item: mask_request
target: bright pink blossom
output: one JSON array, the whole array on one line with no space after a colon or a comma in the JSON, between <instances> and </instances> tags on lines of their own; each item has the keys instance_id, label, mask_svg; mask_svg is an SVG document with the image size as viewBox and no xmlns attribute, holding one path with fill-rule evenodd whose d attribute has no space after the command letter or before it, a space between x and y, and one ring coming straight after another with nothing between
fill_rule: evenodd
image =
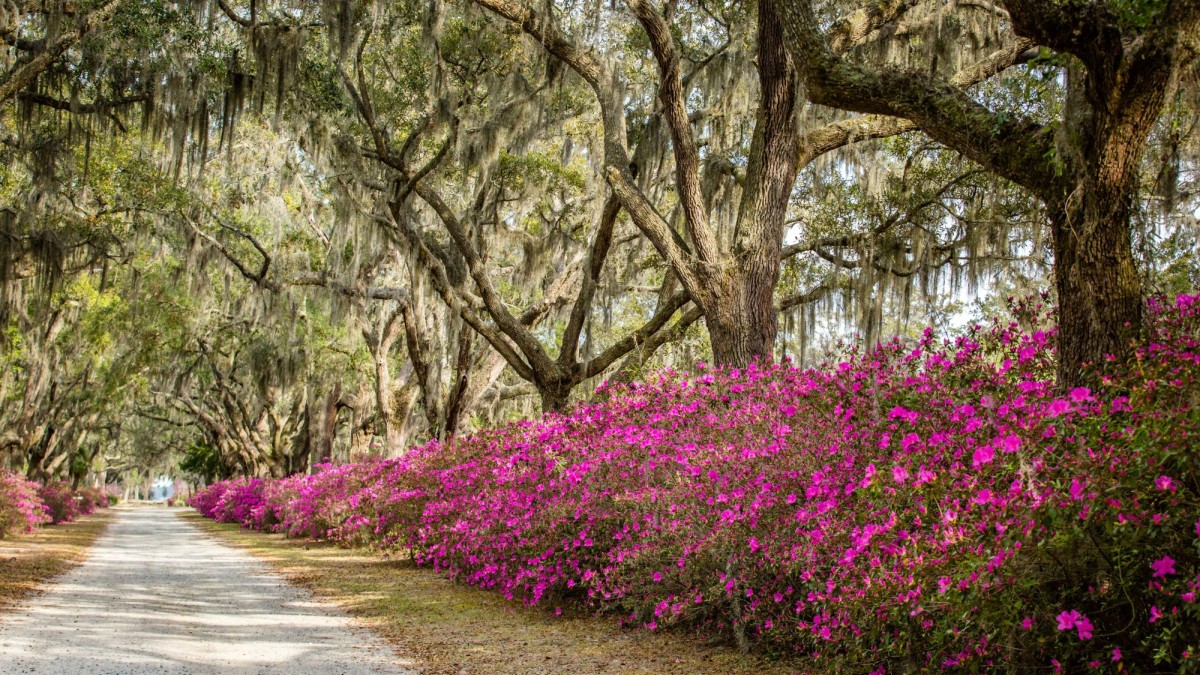
<instances>
[{"instance_id":1,"label":"bright pink blossom","mask_svg":"<svg viewBox=\"0 0 1200 675\"><path fill-rule=\"evenodd\" d=\"M995 455L993 448L990 445L978 447L974 452L972 458L973 466L977 468L992 461Z\"/></svg>"},{"instance_id":2,"label":"bright pink blossom","mask_svg":"<svg viewBox=\"0 0 1200 675\"><path fill-rule=\"evenodd\" d=\"M1153 577L1156 578L1164 577L1175 573L1175 560L1169 556L1165 556L1151 563L1151 567L1153 571Z\"/></svg>"}]
</instances>

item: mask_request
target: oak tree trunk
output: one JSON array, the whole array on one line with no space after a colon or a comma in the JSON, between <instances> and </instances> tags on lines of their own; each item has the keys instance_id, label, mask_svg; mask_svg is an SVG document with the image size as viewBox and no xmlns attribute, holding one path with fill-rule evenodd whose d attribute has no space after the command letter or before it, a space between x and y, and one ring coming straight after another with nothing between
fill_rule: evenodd
<instances>
[{"instance_id":1,"label":"oak tree trunk","mask_svg":"<svg viewBox=\"0 0 1200 675\"><path fill-rule=\"evenodd\" d=\"M705 317L715 364L744 367L757 359L770 360L778 328L773 296L777 271L774 275L764 270L758 270L756 274L744 273L736 275L722 291L713 307Z\"/></svg>"},{"instance_id":2,"label":"oak tree trunk","mask_svg":"<svg viewBox=\"0 0 1200 675\"><path fill-rule=\"evenodd\" d=\"M1142 292L1133 262L1127 221L1085 222L1084 226L1091 230L1085 237L1062 225L1055 225L1054 234L1056 258L1055 281L1059 306L1059 346L1058 381L1063 386L1075 386L1089 379L1085 372L1090 364L1100 363L1110 356L1120 358L1128 352L1130 339L1140 330L1142 319Z\"/></svg>"},{"instance_id":3,"label":"oak tree trunk","mask_svg":"<svg viewBox=\"0 0 1200 675\"><path fill-rule=\"evenodd\" d=\"M1105 186L1082 184L1068 205L1050 211L1055 258L1054 274L1058 303L1058 381L1060 386L1071 387L1087 383L1095 373L1091 367L1113 357L1121 358L1128 353L1132 339L1141 331L1143 294L1133 255L1130 233L1133 190L1120 185Z\"/></svg>"},{"instance_id":4,"label":"oak tree trunk","mask_svg":"<svg viewBox=\"0 0 1200 675\"><path fill-rule=\"evenodd\" d=\"M561 381L556 381L548 383L538 383L536 384L541 401L541 409L543 413L554 412L562 412L566 407L569 401L570 392L573 386L568 383Z\"/></svg>"},{"instance_id":5,"label":"oak tree trunk","mask_svg":"<svg viewBox=\"0 0 1200 675\"><path fill-rule=\"evenodd\" d=\"M795 73L788 57L776 0L761 0L758 14L758 62L761 96L746 172L746 189L740 205L732 249L731 268L704 307L714 359L717 364L743 367L755 360L771 360L778 327L774 293L779 278L780 260L788 203L798 170Z\"/></svg>"},{"instance_id":6,"label":"oak tree trunk","mask_svg":"<svg viewBox=\"0 0 1200 675\"><path fill-rule=\"evenodd\" d=\"M1135 206L1139 159L1175 78L1167 71L1132 68L1115 72L1098 66L1088 71L1076 62L1067 69L1067 94L1064 107L1064 122L1056 141L1067 181L1057 196L1051 191L1046 201L1050 217L1055 257L1055 282L1058 299L1058 384L1065 388L1087 383L1096 374L1092 366L1127 355L1132 340L1141 332L1143 294L1130 239Z\"/></svg>"}]
</instances>

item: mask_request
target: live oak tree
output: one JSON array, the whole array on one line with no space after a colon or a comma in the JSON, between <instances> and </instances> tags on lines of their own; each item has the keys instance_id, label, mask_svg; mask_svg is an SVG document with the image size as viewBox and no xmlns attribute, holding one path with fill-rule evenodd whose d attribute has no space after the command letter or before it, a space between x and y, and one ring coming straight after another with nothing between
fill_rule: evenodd
<instances>
[{"instance_id":1,"label":"live oak tree","mask_svg":"<svg viewBox=\"0 0 1200 675\"><path fill-rule=\"evenodd\" d=\"M0 275L0 462L38 477L145 473L192 447L198 472L287 474L360 453L398 455L409 444L567 405L600 379L635 377L658 366L690 367L699 359L738 364L782 354L804 359L850 334L859 349L930 324L959 323L973 294L1039 291L1052 252L1063 314L1064 383L1086 362L1121 346L1118 326L1145 290L1182 290L1195 283L1196 115L1190 3L832 1L555 3L479 0L454 2L117 2L8 4L0 24L5 69L0 77Z\"/></svg>"},{"instance_id":2,"label":"live oak tree","mask_svg":"<svg viewBox=\"0 0 1200 675\"><path fill-rule=\"evenodd\" d=\"M591 327L602 288L613 281L611 258L637 237L620 236L617 201L598 199L583 170L557 157L569 157L571 140L558 137L534 147L522 147L519 140L531 124L534 134L565 123L578 114L568 99L554 112L540 110L530 92L557 86L554 75L520 71L496 79L491 75L509 55L504 42L462 39L468 23L459 22L442 34L425 37L435 42L438 60L417 59L417 64L437 86L426 105L429 110L454 109L452 114L405 119L404 110L384 106L383 101L395 100L405 83L366 75L371 59L392 59L384 71L413 69L391 55L407 53L404 31L372 27L354 38L341 76L365 129L364 154L384 169L386 182L375 186L384 208L371 226L386 228L415 264L420 266L451 311L487 341L518 376L533 385L545 410L560 410L578 384L601 375L630 353L648 354L700 317L697 310L687 310L672 324L673 317L689 303L685 292L660 285L657 303L638 326L601 344ZM549 346L541 323L561 316L565 322ZM421 343L412 330L416 312L407 313L410 352ZM495 136L514 140L508 149L498 150ZM501 281L520 292L513 298L499 286ZM408 127L404 142L390 142ZM509 308L531 302L518 314ZM512 81L507 90L492 80Z\"/></svg>"},{"instance_id":3,"label":"live oak tree","mask_svg":"<svg viewBox=\"0 0 1200 675\"><path fill-rule=\"evenodd\" d=\"M474 0L478 4L518 26L542 48L569 67L592 89L602 120L604 176L622 208L663 257L682 286L704 314L715 361L736 365L772 356L778 328L777 309L820 297L822 288L813 288L777 302L775 295L786 230L789 201L800 168L856 142L908 132L915 127L906 121L880 117L840 120L812 127L799 124L795 65L788 56L776 2L758 2L749 18L755 22L749 36L741 32L740 20L727 18L744 9L737 5L724 6L725 22L703 4L695 9L672 2L665 6L675 23L646 2L629 2L628 10L641 26L646 44L657 65L657 102L652 117L661 119L669 132L672 204L668 207L646 190L647 180L637 175L643 168L629 149L631 122L622 98L629 84L610 62L560 26L561 20L520 2L505 0ZM709 82L704 73L727 57L737 68L758 75L751 105L732 112L721 103L720 87L704 92L696 83ZM965 87L1017 63L1029 45L1017 44L986 54L951 77ZM837 54L859 46L898 17L880 13L840 31L834 49ZM744 145L722 157L723 148L708 119L729 116L746 120L751 130ZM725 30L725 42L701 55L682 36L707 35ZM721 183L723 171L736 178L732 190ZM720 208L718 196L723 189L733 208ZM745 39L751 46L740 54L736 45ZM708 108L694 101L714 101ZM681 222L682 235L673 226Z\"/></svg>"},{"instance_id":4,"label":"live oak tree","mask_svg":"<svg viewBox=\"0 0 1200 675\"><path fill-rule=\"evenodd\" d=\"M1056 61L1067 84L1060 114L1052 124L1039 123L1016 111L995 111L981 104L968 90L934 73L853 60L837 55L812 0L784 1L781 16L790 49L812 101L851 111L904 118L936 140L1028 190L1044 203L1052 230L1059 323L1059 382L1067 386L1081 382L1084 365L1127 353L1128 341L1141 328L1143 295L1131 243L1131 225L1136 209L1139 163L1148 138L1167 103L1174 98L1200 47L1200 3L1188 0L1134 2L1034 0L1002 0L1015 40L1046 48L1044 58ZM845 27L880 16L899 16L918 3L908 0L883 0L863 8L838 24Z\"/></svg>"}]
</instances>

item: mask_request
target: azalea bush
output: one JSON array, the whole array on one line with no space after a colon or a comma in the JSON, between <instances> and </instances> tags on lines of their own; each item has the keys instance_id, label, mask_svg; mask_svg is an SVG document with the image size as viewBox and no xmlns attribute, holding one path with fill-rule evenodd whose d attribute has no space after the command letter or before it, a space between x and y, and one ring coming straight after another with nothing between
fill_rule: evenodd
<instances>
[{"instance_id":1,"label":"azalea bush","mask_svg":"<svg viewBox=\"0 0 1200 675\"><path fill-rule=\"evenodd\" d=\"M56 481L41 485L39 489L39 496L48 508L52 524L57 524L70 522L83 513L80 502L77 498L76 492L66 482Z\"/></svg>"},{"instance_id":2,"label":"azalea bush","mask_svg":"<svg viewBox=\"0 0 1200 675\"><path fill-rule=\"evenodd\" d=\"M216 520L215 508L225 493L234 482L230 480L213 483L191 495L187 503L201 515Z\"/></svg>"},{"instance_id":3,"label":"azalea bush","mask_svg":"<svg viewBox=\"0 0 1200 675\"><path fill-rule=\"evenodd\" d=\"M38 495L38 484L26 480L14 473L0 470L0 539L13 534L30 532L37 527L50 521L49 511Z\"/></svg>"},{"instance_id":4,"label":"azalea bush","mask_svg":"<svg viewBox=\"0 0 1200 675\"><path fill-rule=\"evenodd\" d=\"M193 495L189 501L189 505L195 508L203 515L219 522L233 522L260 529L267 529L274 523L270 519L263 497L263 492L266 481L261 478L239 478L216 483Z\"/></svg>"},{"instance_id":5,"label":"azalea bush","mask_svg":"<svg viewBox=\"0 0 1200 675\"><path fill-rule=\"evenodd\" d=\"M97 510L109 507L109 501L107 493L100 488L86 487L75 491L80 515L87 515L93 513Z\"/></svg>"},{"instance_id":6,"label":"azalea bush","mask_svg":"<svg viewBox=\"0 0 1200 675\"><path fill-rule=\"evenodd\" d=\"M1054 331L1036 329L1048 312L1032 300L1014 307L1018 321L976 327L954 340L941 340L930 331L913 343L897 341L819 368L799 369L785 363L745 369L703 369L700 375L661 372L649 382L601 387L596 399L569 412L412 449L403 458L341 466L276 481L242 479L214 484L191 499L204 515L256 527L409 553L416 562L532 605L611 612L628 624L654 630L674 626L722 636L742 646L806 659L813 669L888 672L933 668L1012 668L1194 671L1200 642L1200 484L1197 480L1200 350L1200 302L1189 295L1150 305L1150 334L1130 362L1098 364L1093 387L1061 391L1054 386Z\"/></svg>"},{"instance_id":7,"label":"azalea bush","mask_svg":"<svg viewBox=\"0 0 1200 675\"><path fill-rule=\"evenodd\" d=\"M266 516L279 524L278 529L292 536L336 539L345 543L372 543L374 536L370 529L360 527L366 522L360 517L348 517L347 508L362 508L364 499L370 499L372 486L382 487L375 472L375 463L319 466L319 472L311 476L299 475L271 482L265 487L267 507L271 512Z\"/></svg>"}]
</instances>

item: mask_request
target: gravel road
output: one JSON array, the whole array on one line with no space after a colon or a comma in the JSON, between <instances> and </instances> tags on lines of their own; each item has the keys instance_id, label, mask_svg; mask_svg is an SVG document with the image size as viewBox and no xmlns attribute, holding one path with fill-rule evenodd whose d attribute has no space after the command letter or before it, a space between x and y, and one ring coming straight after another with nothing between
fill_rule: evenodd
<instances>
[{"instance_id":1,"label":"gravel road","mask_svg":"<svg viewBox=\"0 0 1200 675\"><path fill-rule=\"evenodd\" d=\"M413 673L417 672L378 637L354 624L347 615L289 584L245 552L220 543L177 516L174 509L146 507L124 509L95 544L88 559L22 607L0 617L0 671L6 675L25 673L72 675L178 673L226 673L351 674Z\"/></svg>"}]
</instances>

